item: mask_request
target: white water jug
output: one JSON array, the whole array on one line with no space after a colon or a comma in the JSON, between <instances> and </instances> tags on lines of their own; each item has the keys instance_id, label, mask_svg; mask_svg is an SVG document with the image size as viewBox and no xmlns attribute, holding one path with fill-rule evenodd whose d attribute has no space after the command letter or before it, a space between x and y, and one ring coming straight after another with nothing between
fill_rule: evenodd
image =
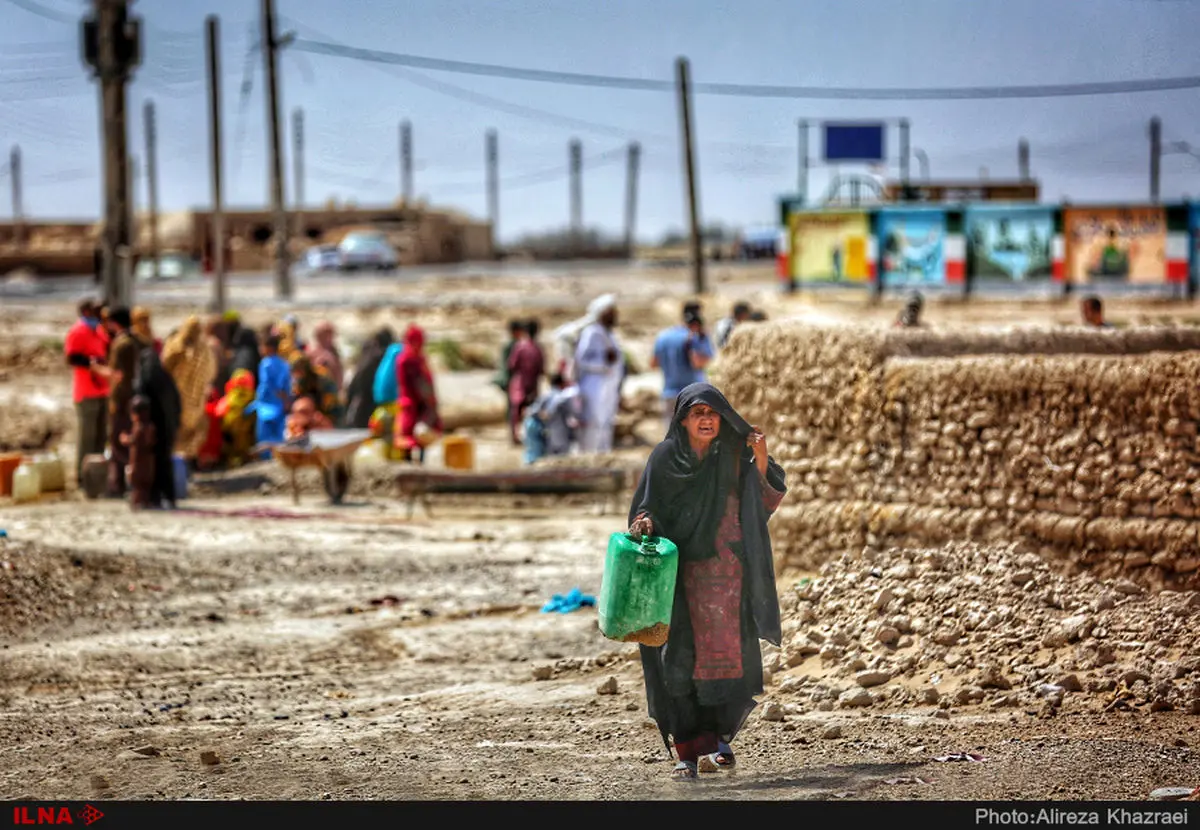
<instances>
[{"instance_id":1,"label":"white water jug","mask_svg":"<svg viewBox=\"0 0 1200 830\"><path fill-rule=\"evenodd\" d=\"M13 498L16 503L21 503L35 500L40 495L40 478L37 468L28 462L22 462L15 472L13 482Z\"/></svg>"}]
</instances>

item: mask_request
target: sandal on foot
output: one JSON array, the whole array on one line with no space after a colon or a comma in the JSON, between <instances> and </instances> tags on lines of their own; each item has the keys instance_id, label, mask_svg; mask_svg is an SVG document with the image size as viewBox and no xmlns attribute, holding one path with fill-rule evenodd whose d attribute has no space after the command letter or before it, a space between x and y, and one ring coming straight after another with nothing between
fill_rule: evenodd
<instances>
[{"instance_id":1,"label":"sandal on foot","mask_svg":"<svg viewBox=\"0 0 1200 830\"><path fill-rule=\"evenodd\" d=\"M672 770L671 774L673 779L679 781L689 781L698 778L697 764L693 762L679 761Z\"/></svg>"},{"instance_id":2,"label":"sandal on foot","mask_svg":"<svg viewBox=\"0 0 1200 830\"><path fill-rule=\"evenodd\" d=\"M718 752L712 755L713 762L718 766L724 768L733 768L736 764L736 758L734 753L729 744L723 741L718 741Z\"/></svg>"},{"instance_id":3,"label":"sandal on foot","mask_svg":"<svg viewBox=\"0 0 1200 830\"><path fill-rule=\"evenodd\" d=\"M717 759L717 753L702 755L697 759L697 768L699 773L715 773L720 771L721 767Z\"/></svg>"}]
</instances>

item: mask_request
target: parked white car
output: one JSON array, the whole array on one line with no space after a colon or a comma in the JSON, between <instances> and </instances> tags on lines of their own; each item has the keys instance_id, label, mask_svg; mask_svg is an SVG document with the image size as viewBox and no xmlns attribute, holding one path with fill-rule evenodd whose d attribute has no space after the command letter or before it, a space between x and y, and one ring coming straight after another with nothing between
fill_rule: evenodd
<instances>
[{"instance_id":1,"label":"parked white car","mask_svg":"<svg viewBox=\"0 0 1200 830\"><path fill-rule=\"evenodd\" d=\"M201 273L200 265L190 256L180 253L165 253L158 257L159 268L158 279L165 280L174 280L189 279L199 277ZM154 261L152 256L138 260L134 270L134 276L137 282L151 281L155 280Z\"/></svg>"},{"instance_id":2,"label":"parked white car","mask_svg":"<svg viewBox=\"0 0 1200 830\"><path fill-rule=\"evenodd\" d=\"M317 245L308 249L305 256L305 266L310 272L338 270L341 266L342 258L338 246L334 245Z\"/></svg>"},{"instance_id":3,"label":"parked white car","mask_svg":"<svg viewBox=\"0 0 1200 830\"><path fill-rule=\"evenodd\" d=\"M393 270L398 267L398 256L395 250L387 241L383 234L359 232L348 234L337 247L340 257L339 268L344 271L351 271L361 269L371 269L383 271Z\"/></svg>"}]
</instances>

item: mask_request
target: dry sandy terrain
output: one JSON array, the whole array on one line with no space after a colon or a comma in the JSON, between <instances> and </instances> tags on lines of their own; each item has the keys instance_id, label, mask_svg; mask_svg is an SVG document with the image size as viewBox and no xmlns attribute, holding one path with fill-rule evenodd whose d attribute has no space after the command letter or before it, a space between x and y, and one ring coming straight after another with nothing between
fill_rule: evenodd
<instances>
[{"instance_id":1,"label":"dry sandy terrain","mask_svg":"<svg viewBox=\"0 0 1200 830\"><path fill-rule=\"evenodd\" d=\"M646 709L636 648L604 640L593 607L566 613L539 613L546 600L575 588L598 595L607 535L624 527L625 495L616 511L589 497L434 497L431 514L407 512L390 488L387 467L359 468L346 504L331 508L310 476L300 506L293 505L280 470L269 464L200 479L176 514L135 514L118 501L87 502L75 493L0 507L0 741L0 797L10 799L686 799L1027 800L1146 799L1156 787L1200 786L1200 715L1115 704L1099 690L1070 693L1048 706L1034 690L1019 689L1001 706L942 689L940 699L881 695L872 705L846 704L846 666L789 650L766 652L772 681L738 743L739 767L689 784L669 781L670 761ZM578 313L595 292L620 288L630 348L645 361L653 332L672 322L687 286L683 275L667 283L643 275L606 275L581 286L564 279L535 290L517 281L413 286L394 307L328 310L351 343L385 320L400 328L431 298L440 303L419 315L431 332L497 351L507 318L536 308L549 327ZM73 315L68 304L32 303L1 306L0 440L47 430L69 455L72 435L68 377L57 357L37 344L60 336ZM708 304L713 321L741 291L773 315L890 323L898 302L867 311L859 299L836 296L781 298L737 283L771 276L729 274ZM932 304L927 318L937 326L1031 317L1075 322L1075 306L979 304L967 307ZM469 411L498 405L484 369L436 379L447 406ZM520 463L498 426L476 428L480 466L498 468ZM785 613L799 620L798 579L853 585L854 563L826 574L788 574L780 581ZM1109 311L1118 322L1190 317L1189 306L1130 301ZM1132 598L1122 612L1131 628L1152 629L1161 608ZM820 625L854 627L853 605L817 606ZM188 311L179 296L154 307L164 330ZM1087 602L1105 587L1072 583L1061 589ZM637 467L647 448L630 444L615 462ZM296 309L309 324L327 313L308 297ZM913 689L937 685L917 664ZM245 314L253 323L270 315L258 306ZM630 387L655 388L649 373Z\"/></svg>"}]
</instances>

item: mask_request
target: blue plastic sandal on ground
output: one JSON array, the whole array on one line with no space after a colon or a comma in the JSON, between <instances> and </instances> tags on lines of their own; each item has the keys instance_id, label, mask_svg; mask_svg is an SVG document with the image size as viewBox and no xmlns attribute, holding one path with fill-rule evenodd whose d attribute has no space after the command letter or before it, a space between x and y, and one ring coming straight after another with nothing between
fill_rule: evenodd
<instances>
[{"instance_id":1,"label":"blue plastic sandal on ground","mask_svg":"<svg viewBox=\"0 0 1200 830\"><path fill-rule=\"evenodd\" d=\"M594 606L596 601L593 596L583 594L578 588L574 588L566 595L555 594L541 609L541 613L569 613L586 606Z\"/></svg>"}]
</instances>

